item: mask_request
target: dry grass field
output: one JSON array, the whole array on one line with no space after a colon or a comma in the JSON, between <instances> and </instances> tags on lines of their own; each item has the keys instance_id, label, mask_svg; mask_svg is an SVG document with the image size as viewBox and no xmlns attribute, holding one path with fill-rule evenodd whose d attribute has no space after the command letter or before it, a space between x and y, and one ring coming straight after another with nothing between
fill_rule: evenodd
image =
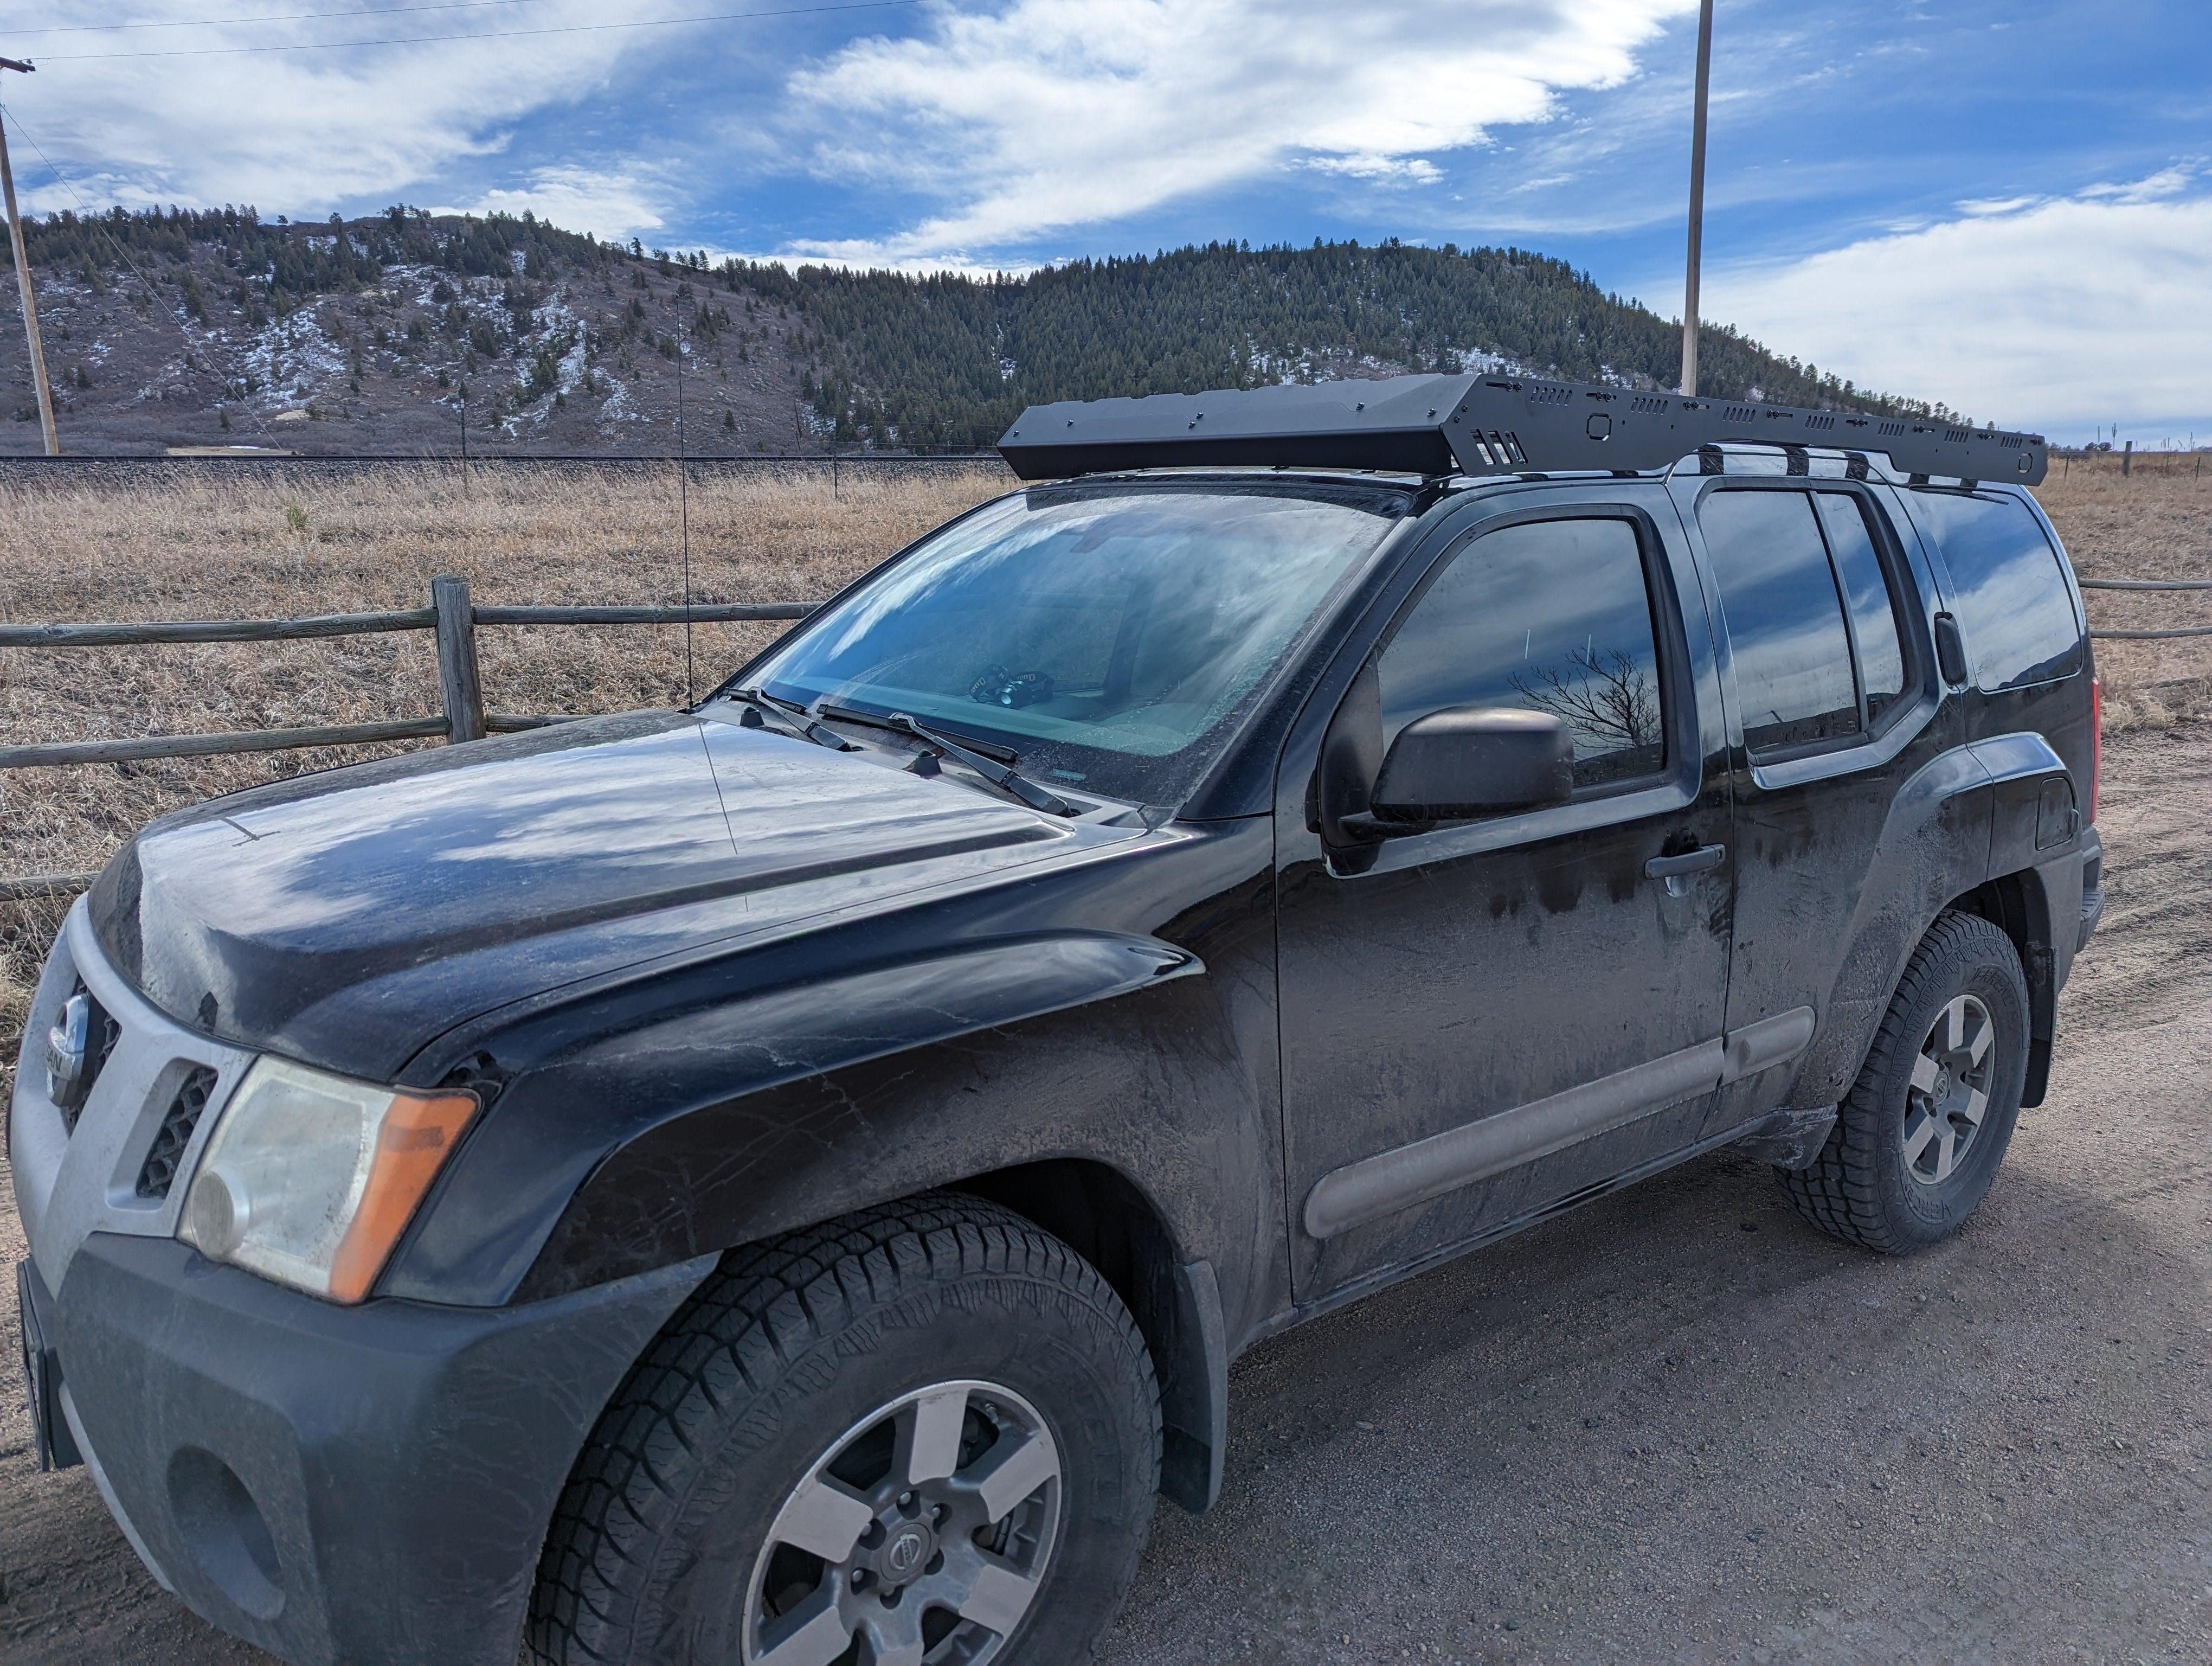
<instances>
[{"instance_id":1,"label":"dry grass field","mask_svg":"<svg viewBox=\"0 0 2212 1666\"><path fill-rule=\"evenodd\" d=\"M425 606L433 575L461 574L478 604L670 604L684 594L674 470L478 467L466 481L452 466L428 465L358 471L141 471L118 479L0 481L0 523L8 528L0 578L0 618L10 622L280 617ZM440 694L429 634L415 632L303 642L0 651L0 744L422 717L437 709ZM695 470L689 493L694 594L702 601L805 601L825 596L927 528L1006 487L1009 476L994 466L891 470ZM373 756L377 748L0 772L0 876L92 870L154 816L222 791ZM680 704L685 694L685 635L680 627L484 629L479 637L486 702L495 711L586 713ZM0 904L0 1082L11 1071L23 1006L66 901ZM694 686L708 689L783 626L694 627Z\"/></svg>"},{"instance_id":2,"label":"dry grass field","mask_svg":"<svg viewBox=\"0 0 2212 1666\"><path fill-rule=\"evenodd\" d=\"M677 495L673 471L484 467L466 479L447 465L356 472L176 470L113 479L21 479L0 484L7 557L0 571L0 618L13 622L277 616L423 606L434 574L465 575L478 603L671 603L683 594ZM0 652L0 744L417 717L435 709L438 687L428 634L294 643ZM1007 483L995 465L968 470L842 471L698 471L689 491L694 589L702 600L793 600L823 596L917 534ZM210 794L369 755L352 750L12 771L0 776L0 876L92 870L153 816ZM2212 576L2212 484L2189 459L2152 459L2123 480L2117 459L2080 459L2055 470L2041 495L2085 575ZM487 702L499 711L586 712L679 703L686 688L681 629L486 629L481 638ZM2100 648L2114 727L2165 726L2202 710L2212 664L2212 640ZM0 1073L12 1061L21 1007L64 903L0 903ZM2212 623L2212 596L2093 594L2100 625ZM697 627L694 687L709 687L781 626Z\"/></svg>"}]
</instances>

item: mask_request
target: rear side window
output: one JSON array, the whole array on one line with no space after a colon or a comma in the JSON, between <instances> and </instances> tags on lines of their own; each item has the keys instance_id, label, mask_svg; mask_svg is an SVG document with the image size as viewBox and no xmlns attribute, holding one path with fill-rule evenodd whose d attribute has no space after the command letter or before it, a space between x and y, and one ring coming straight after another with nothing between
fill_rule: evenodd
<instances>
[{"instance_id":1,"label":"rear side window","mask_svg":"<svg viewBox=\"0 0 2212 1666\"><path fill-rule=\"evenodd\" d=\"M1844 607L1810 495L1802 491L1721 490L1705 498L1698 516L1719 586L1747 745L1754 753L1805 748L1852 736L1860 729L1859 705Z\"/></svg>"},{"instance_id":2,"label":"rear side window","mask_svg":"<svg viewBox=\"0 0 2212 1666\"><path fill-rule=\"evenodd\" d=\"M1902 696L1905 688L1905 663L1896 607L1860 499L1846 493L1821 492L1814 498L1850 614L1867 705L1867 727L1875 728Z\"/></svg>"},{"instance_id":3,"label":"rear side window","mask_svg":"<svg viewBox=\"0 0 2212 1666\"><path fill-rule=\"evenodd\" d=\"M1562 719L1574 735L1577 787L1607 786L1659 773L1665 763L1664 717L1652 605L1636 530L1626 520L1573 519L1522 523L1478 537L1449 561L1381 654L1377 663L1385 747L1408 721L1455 704L1515 708L1550 713Z\"/></svg>"},{"instance_id":4,"label":"rear side window","mask_svg":"<svg viewBox=\"0 0 2212 1666\"><path fill-rule=\"evenodd\" d=\"M1911 494L1914 517L1939 545L1955 590L1955 611L1976 665L1978 684L1987 692L2067 677L2081 668L2083 655L2081 626L2054 548L2027 505L2014 499L1916 489Z\"/></svg>"}]
</instances>

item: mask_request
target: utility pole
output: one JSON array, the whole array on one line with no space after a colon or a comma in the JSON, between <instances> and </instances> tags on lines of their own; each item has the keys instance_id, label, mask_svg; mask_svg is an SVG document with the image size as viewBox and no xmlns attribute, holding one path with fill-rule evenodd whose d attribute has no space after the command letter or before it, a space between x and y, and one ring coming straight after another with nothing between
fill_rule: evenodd
<instances>
[{"instance_id":1,"label":"utility pole","mask_svg":"<svg viewBox=\"0 0 2212 1666\"><path fill-rule=\"evenodd\" d=\"M1686 281L1680 392L1686 397L1695 398L1698 391L1698 348L1703 204L1705 161L1709 82L1714 0L1702 0L1696 64L1692 149L1688 217Z\"/></svg>"},{"instance_id":2,"label":"utility pole","mask_svg":"<svg viewBox=\"0 0 2212 1666\"><path fill-rule=\"evenodd\" d=\"M33 283L5 143L4 125L0 125L0 188L3 188L12 252L23 312L33 382L42 426L46 455L54 456L60 453L50 383L48 380L35 307ZM32 74L35 67L30 62L0 58L0 70Z\"/></svg>"}]
</instances>

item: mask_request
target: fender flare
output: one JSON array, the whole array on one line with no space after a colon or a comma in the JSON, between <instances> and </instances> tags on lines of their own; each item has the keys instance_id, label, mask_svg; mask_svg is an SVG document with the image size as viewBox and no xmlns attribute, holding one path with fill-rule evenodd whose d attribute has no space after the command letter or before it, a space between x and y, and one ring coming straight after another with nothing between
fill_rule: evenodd
<instances>
[{"instance_id":1,"label":"fender flare","mask_svg":"<svg viewBox=\"0 0 2212 1666\"><path fill-rule=\"evenodd\" d=\"M1899 788L1877 843L1846 952L1823 1009L1820 1031L1784 1104L1789 1112L1809 1112L1837 1104L1850 1091L1910 956L1942 910L1990 883L2021 870L2018 854L2034 848L2042 786L2053 776L2070 780L2063 763L2041 734L2019 732L1967 743L1935 755ZM2039 1048L2047 1058L2052 990L2049 958L2023 952Z\"/></svg>"},{"instance_id":2,"label":"fender flare","mask_svg":"<svg viewBox=\"0 0 2212 1666\"><path fill-rule=\"evenodd\" d=\"M535 1299L785 1231L853 1207L958 1180L959 1173L927 1174L878 1196L829 1199L802 1218L720 1207L787 1175L821 1146L820 1130L792 1129L757 1110L763 1100L825 1077L1196 976L1206 970L1196 954L1152 936L1081 930L956 943L940 952L848 967L820 979L763 987L717 1000L678 982L656 993L656 1015L641 1019L631 1008L635 994L612 995L605 1015L567 1009L535 1016L532 1024L591 1037L553 1049L507 1081L396 1258L380 1293L446 1301ZM532 1173L526 1195L502 1197L497 1176ZM562 1148L548 1151L547 1134L557 1128Z\"/></svg>"}]
</instances>

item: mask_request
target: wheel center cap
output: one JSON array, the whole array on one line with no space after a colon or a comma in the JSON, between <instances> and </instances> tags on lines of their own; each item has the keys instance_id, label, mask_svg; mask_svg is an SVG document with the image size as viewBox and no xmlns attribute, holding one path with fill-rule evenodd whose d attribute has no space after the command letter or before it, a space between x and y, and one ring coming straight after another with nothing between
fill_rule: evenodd
<instances>
[{"instance_id":1,"label":"wheel center cap","mask_svg":"<svg viewBox=\"0 0 2212 1666\"><path fill-rule=\"evenodd\" d=\"M1948 1065L1940 1066L1936 1080L1933 1097L1939 1101L1949 1097L1953 1085L1953 1073Z\"/></svg>"},{"instance_id":2,"label":"wheel center cap","mask_svg":"<svg viewBox=\"0 0 2212 1666\"><path fill-rule=\"evenodd\" d=\"M901 1524L890 1534L876 1558L886 1582L901 1586L916 1578L929 1563L935 1552L935 1535L925 1523L916 1520Z\"/></svg>"}]
</instances>

